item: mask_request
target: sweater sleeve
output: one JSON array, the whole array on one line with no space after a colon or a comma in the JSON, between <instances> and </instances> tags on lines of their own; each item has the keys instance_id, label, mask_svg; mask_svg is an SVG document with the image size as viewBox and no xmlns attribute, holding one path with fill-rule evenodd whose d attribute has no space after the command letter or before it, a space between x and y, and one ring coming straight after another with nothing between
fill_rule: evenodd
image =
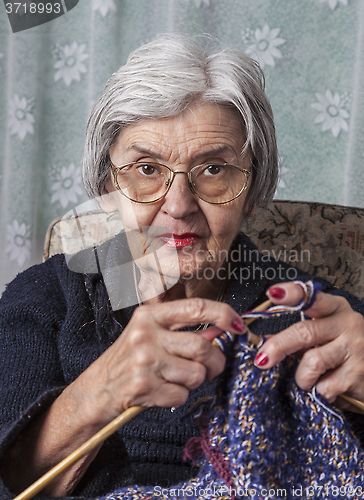
<instances>
[{"instance_id":1,"label":"sweater sleeve","mask_svg":"<svg viewBox=\"0 0 364 500\"><path fill-rule=\"evenodd\" d=\"M7 448L11 446L28 424L51 405L66 385L58 358L56 335L65 312L65 304L55 277L51 271L51 265L33 267L21 274L7 287L0 301L0 358L1 362L0 381L0 460ZM2 499L13 498L0 479L0 495Z\"/></svg>"},{"instance_id":2,"label":"sweater sleeve","mask_svg":"<svg viewBox=\"0 0 364 500\"><path fill-rule=\"evenodd\" d=\"M5 451L11 446L31 422L50 407L59 394L107 348L108 344L102 345L95 329L93 311L84 284L84 275L71 272L68 268L63 257L59 255L18 275L16 279L8 285L0 301L0 462L3 458ZM84 500L97 497L132 481L129 458L123 441L117 433L108 438L92 463L70 499ZM15 496L6 488L6 478L0 477L0 500L12 500ZM51 498L39 494L36 499L51 500Z\"/></svg>"}]
</instances>

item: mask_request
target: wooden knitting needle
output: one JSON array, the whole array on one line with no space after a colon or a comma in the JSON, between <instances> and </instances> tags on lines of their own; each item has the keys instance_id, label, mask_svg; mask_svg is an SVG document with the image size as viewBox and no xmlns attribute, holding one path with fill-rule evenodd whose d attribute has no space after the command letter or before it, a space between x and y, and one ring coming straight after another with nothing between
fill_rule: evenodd
<instances>
[{"instance_id":1,"label":"wooden knitting needle","mask_svg":"<svg viewBox=\"0 0 364 500\"><path fill-rule=\"evenodd\" d=\"M338 397L346 401L360 410L361 410L360 413L364 414L364 402L350 397L345 394L340 394Z\"/></svg>"},{"instance_id":2,"label":"wooden knitting needle","mask_svg":"<svg viewBox=\"0 0 364 500\"><path fill-rule=\"evenodd\" d=\"M59 475L68 469L72 465L99 445L106 439L135 416L147 408L140 406L135 406L129 408L113 420L87 441L40 478L20 494L13 499L16 500L29 500L32 498ZM269 307L271 301L266 301L253 310L256 311L263 311ZM255 344L260 340L258 336L248 332L249 341ZM256 318L249 318L244 323L248 325L253 322Z\"/></svg>"},{"instance_id":3,"label":"wooden knitting needle","mask_svg":"<svg viewBox=\"0 0 364 500\"><path fill-rule=\"evenodd\" d=\"M46 486L59 475L68 469L72 465L95 448L101 444L110 436L135 416L147 408L142 406L134 406L129 408L113 420L72 453L20 494L13 499L16 500L29 500Z\"/></svg>"},{"instance_id":4,"label":"wooden knitting needle","mask_svg":"<svg viewBox=\"0 0 364 500\"><path fill-rule=\"evenodd\" d=\"M113 420L77 449L16 497L12 500L29 500L32 498L59 475L68 469L72 465L95 448L101 444L110 436L135 416L147 408L142 406L134 406L129 408ZM364 412L364 402L359 401L343 394L338 397L340 397ZM259 336L252 333L248 330L248 339L253 345L258 345L261 340ZM256 307L253 312L260 312L266 310L272 303L268 300ZM247 326L251 324L256 318L248 318L244 321Z\"/></svg>"},{"instance_id":5,"label":"wooden knitting needle","mask_svg":"<svg viewBox=\"0 0 364 500\"><path fill-rule=\"evenodd\" d=\"M364 402L361 401L348 396L345 394L340 394L338 397L344 400L357 408L364 414ZM248 339L252 344L257 345L261 342L261 338L248 330ZM256 307L253 312L258 311L264 311L271 306L271 302L268 300ZM247 318L244 322L247 326L251 324L256 318Z\"/></svg>"}]
</instances>

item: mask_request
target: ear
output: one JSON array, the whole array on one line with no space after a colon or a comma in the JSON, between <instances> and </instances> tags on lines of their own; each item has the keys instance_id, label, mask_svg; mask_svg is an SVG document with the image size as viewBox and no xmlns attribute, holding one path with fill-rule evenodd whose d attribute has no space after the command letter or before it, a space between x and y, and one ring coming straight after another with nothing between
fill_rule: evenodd
<instances>
[{"instance_id":1,"label":"ear","mask_svg":"<svg viewBox=\"0 0 364 500\"><path fill-rule=\"evenodd\" d=\"M105 212L110 213L117 211L118 208L117 201L118 192L113 184L111 176L109 176L105 183L104 188L104 193L100 196L99 202L101 207Z\"/></svg>"}]
</instances>

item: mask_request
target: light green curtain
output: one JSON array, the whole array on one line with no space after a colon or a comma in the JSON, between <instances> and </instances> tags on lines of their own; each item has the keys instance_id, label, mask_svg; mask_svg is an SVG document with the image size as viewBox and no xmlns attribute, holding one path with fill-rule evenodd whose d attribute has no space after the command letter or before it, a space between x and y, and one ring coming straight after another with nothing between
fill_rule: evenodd
<instances>
[{"instance_id":1,"label":"light green curtain","mask_svg":"<svg viewBox=\"0 0 364 500\"><path fill-rule=\"evenodd\" d=\"M79 167L86 121L91 105L109 76L124 62L131 51L140 45L153 39L158 33L177 32L194 35L209 34L226 44L241 49L259 60L266 74L266 88L275 114L281 161L281 174L277 197L286 199L318 201L364 207L364 0L80 0L79 4L67 14L41 26L13 34L2 1L0 5L0 147L0 291L19 271L41 260L44 235L49 222L86 200L80 180Z\"/></svg>"}]
</instances>

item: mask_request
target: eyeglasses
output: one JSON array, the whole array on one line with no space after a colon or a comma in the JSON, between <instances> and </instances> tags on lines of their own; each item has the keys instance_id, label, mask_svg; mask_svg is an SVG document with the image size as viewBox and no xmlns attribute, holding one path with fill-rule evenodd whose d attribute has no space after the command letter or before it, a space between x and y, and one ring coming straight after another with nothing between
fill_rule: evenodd
<instances>
[{"instance_id":1,"label":"eyeglasses","mask_svg":"<svg viewBox=\"0 0 364 500\"><path fill-rule=\"evenodd\" d=\"M151 162L135 162L121 166L116 166L111 162L115 186L127 198L138 203L152 203L160 200L168 193L176 174L187 174L189 186L192 192L205 202L213 204L222 204L230 202L242 194L247 188L251 171L229 164L202 164L194 167L189 172L173 171L167 166Z\"/></svg>"}]
</instances>

